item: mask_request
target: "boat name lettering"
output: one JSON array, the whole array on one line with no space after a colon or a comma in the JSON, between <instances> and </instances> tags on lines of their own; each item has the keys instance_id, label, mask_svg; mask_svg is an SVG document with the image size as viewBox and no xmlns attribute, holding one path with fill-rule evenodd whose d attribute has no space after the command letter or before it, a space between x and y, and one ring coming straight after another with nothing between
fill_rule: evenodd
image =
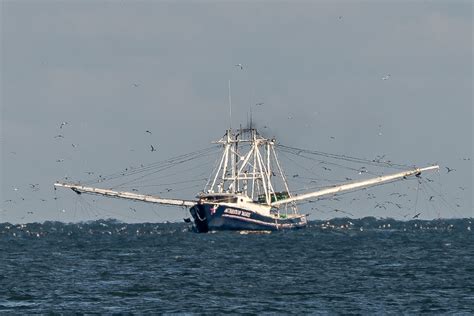
<instances>
[{"instance_id":1,"label":"boat name lettering","mask_svg":"<svg viewBox=\"0 0 474 316\"><path fill-rule=\"evenodd\" d=\"M229 214L240 216L246 217L250 218L251 214L250 212L242 211L243 210L239 210L227 208L224 211L224 213Z\"/></svg>"}]
</instances>

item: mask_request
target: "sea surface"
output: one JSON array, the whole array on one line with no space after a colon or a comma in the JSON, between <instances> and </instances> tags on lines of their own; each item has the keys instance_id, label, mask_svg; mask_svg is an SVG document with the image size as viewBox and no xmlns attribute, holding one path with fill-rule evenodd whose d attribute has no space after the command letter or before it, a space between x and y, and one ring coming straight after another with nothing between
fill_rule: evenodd
<instances>
[{"instance_id":1,"label":"sea surface","mask_svg":"<svg viewBox=\"0 0 474 316\"><path fill-rule=\"evenodd\" d=\"M250 232L219 232L200 234L191 231L185 223L163 223L127 224L112 220L70 224L55 222L36 223L23 225L0 224L0 314L68 313L201 314L240 313L251 314L448 314L470 315L474 314L474 240L471 219L424 221L397 221L389 219L364 218L359 220L343 219L311 222L307 229L258 234Z\"/></svg>"}]
</instances>

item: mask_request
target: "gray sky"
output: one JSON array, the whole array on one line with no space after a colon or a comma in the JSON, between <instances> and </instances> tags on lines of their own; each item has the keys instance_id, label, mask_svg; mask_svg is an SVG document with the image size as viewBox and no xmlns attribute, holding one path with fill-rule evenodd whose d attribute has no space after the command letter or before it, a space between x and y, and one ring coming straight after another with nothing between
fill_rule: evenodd
<instances>
[{"instance_id":1,"label":"gray sky","mask_svg":"<svg viewBox=\"0 0 474 316\"><path fill-rule=\"evenodd\" d=\"M394 162L421 166L438 163L443 167L433 183L451 207L441 204L410 208L412 212L420 209L423 218L473 216L473 164L472 155L473 133L473 40L472 3L468 1L386 1L238 2L220 3L208 1L175 3L156 1L3 1L1 7L1 180L0 221L25 222L51 220L72 221L112 216L125 221L148 221L179 220L187 214L179 208L161 207L104 199L80 201L72 191L53 192L52 183L67 176L75 180L88 179L87 170L107 175L133 165L146 164L207 147L222 135L228 126L228 79L232 82L233 126L245 124L250 105L261 101L266 104L253 110L255 119L260 127L267 125L272 135L285 145L369 158L384 154ZM342 208L358 216L400 217L401 213L379 210L360 193L353 193L363 201L354 206L347 202L325 201L325 209ZM314 219L341 215L301 208ZM200 188L192 188L174 197L193 198ZM385 195L395 187L389 188L374 191ZM212 164L207 164L198 171L211 171ZM34 192L28 184L39 184L39 190ZM233 66L239 62L246 68L242 71ZM157 152L150 152L150 143L159 148ZM457 169L447 175L445 166ZM65 139L53 138L61 132ZM59 129L62 121L70 123Z\"/></svg>"}]
</instances>

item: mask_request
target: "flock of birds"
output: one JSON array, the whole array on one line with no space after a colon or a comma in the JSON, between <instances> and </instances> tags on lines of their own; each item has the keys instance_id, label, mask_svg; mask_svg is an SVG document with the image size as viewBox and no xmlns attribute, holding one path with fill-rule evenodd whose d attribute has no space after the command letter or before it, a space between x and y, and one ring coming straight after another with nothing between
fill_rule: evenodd
<instances>
[{"instance_id":1,"label":"flock of birds","mask_svg":"<svg viewBox=\"0 0 474 316\"><path fill-rule=\"evenodd\" d=\"M71 123L64 121L59 124L59 133L52 138L62 141L66 139L65 134L63 131ZM10 198L3 201L3 202L6 205L15 203L28 200L22 195L15 199ZM40 191L40 184L36 183L29 183L28 185L31 192L36 192ZM156 145L150 144L150 152L156 152L157 150ZM54 161L57 163L62 163L66 160L63 158L58 158ZM85 175L86 174L90 176L96 174L94 171L85 171ZM20 193L20 188L15 186L11 189L15 192ZM104 181L105 179L102 175L98 175L98 182ZM32 215L36 212L32 211L27 211L25 215ZM39 198L39 201L43 202L47 202L48 200L44 198ZM78 144L74 143L70 143L73 148L77 148ZM146 134L152 135L152 133L149 129L144 132ZM57 200L60 198L54 195L53 200ZM67 175L62 179L69 180L69 177ZM60 212L64 213L67 211L63 208ZM15 152L10 152L10 154L14 155L18 154ZM26 216L23 216L19 219L25 220ZM136 87L140 86L137 84L132 84ZM56 188L53 189L56 191ZM5 209L2 211L5 212Z\"/></svg>"},{"instance_id":2,"label":"flock of birds","mask_svg":"<svg viewBox=\"0 0 474 316\"><path fill-rule=\"evenodd\" d=\"M374 207L376 209L386 209L390 205L394 206L401 210L402 206L401 203L390 201L378 202ZM59 133L53 137L54 139L61 140L67 139L62 131L67 128L70 122L64 121L59 124ZM35 183L30 183L29 186L31 191L36 192L40 190L39 184ZM354 216L352 213L338 209L333 209L333 212ZM150 144L149 149L150 153L158 151L156 145ZM384 160L385 155L378 156L373 160L376 162L380 162ZM391 74L388 73L380 78L384 81L391 79ZM238 63L233 66L244 71L245 67L242 63ZM445 169L448 174L456 171L456 169L446 166ZM358 171L359 175L367 172L366 167L361 167ZM322 169L327 172L333 171L332 169L322 165ZM419 212L412 216L413 219L417 219L423 213ZM255 106L260 107L264 106L265 102L256 102ZM15 203L14 199L8 199L3 201L6 203ZM66 160L63 158L59 158L55 161L60 164ZM367 193L367 198L369 199L376 198L371 193ZM140 87L140 83L132 83L132 87L136 88ZM90 176L96 173L93 171L86 171L85 173ZM144 133L149 135L153 134L151 130L145 130ZM378 125L379 128L378 135L382 136L381 125ZM435 196L429 196L429 202L434 201ZM75 142L70 145L75 148L79 146ZM405 196L396 192L391 195L398 195L398 197ZM100 174L98 182L105 180ZM46 202L47 200L41 197L40 202ZM353 179L346 176L345 180L350 181ZM25 197L20 197L18 200L25 201ZM130 207L131 212L136 212L136 209ZM469 157L461 159L466 161L470 161ZM14 186L13 191L19 191L19 188L15 187ZM288 115L289 120L293 119L293 115ZM330 140L335 140L335 136L330 136ZM292 178L297 178L299 174L294 174ZM28 211L27 214L30 215L34 213L33 211ZM351 203L358 199L356 198L352 198ZM426 178L427 181L432 182L433 180ZM465 187L458 187L464 191ZM409 214L402 216L405 218L409 216ZM59 198L55 196L53 199L57 200ZM461 206L456 203L457 208ZM67 176L63 179L68 180ZM267 125L262 127L266 129ZM64 208L61 212L65 212ZM343 18L341 15L339 19ZM171 191L170 188L167 192ZM13 151L12 154L16 154ZM333 199L337 199L335 196Z\"/></svg>"}]
</instances>

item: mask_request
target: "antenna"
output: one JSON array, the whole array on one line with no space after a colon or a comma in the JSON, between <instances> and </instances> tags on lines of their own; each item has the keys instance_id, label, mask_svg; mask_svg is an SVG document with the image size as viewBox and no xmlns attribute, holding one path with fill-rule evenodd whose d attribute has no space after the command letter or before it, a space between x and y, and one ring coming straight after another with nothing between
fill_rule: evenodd
<instances>
[{"instance_id":1,"label":"antenna","mask_svg":"<svg viewBox=\"0 0 474 316\"><path fill-rule=\"evenodd\" d=\"M232 118L232 111L231 94L231 81L229 78L228 85L228 94L229 102L229 127L231 130Z\"/></svg>"},{"instance_id":2,"label":"antenna","mask_svg":"<svg viewBox=\"0 0 474 316\"><path fill-rule=\"evenodd\" d=\"M252 114L252 107L250 104L250 129L252 129L252 123L253 119Z\"/></svg>"}]
</instances>

